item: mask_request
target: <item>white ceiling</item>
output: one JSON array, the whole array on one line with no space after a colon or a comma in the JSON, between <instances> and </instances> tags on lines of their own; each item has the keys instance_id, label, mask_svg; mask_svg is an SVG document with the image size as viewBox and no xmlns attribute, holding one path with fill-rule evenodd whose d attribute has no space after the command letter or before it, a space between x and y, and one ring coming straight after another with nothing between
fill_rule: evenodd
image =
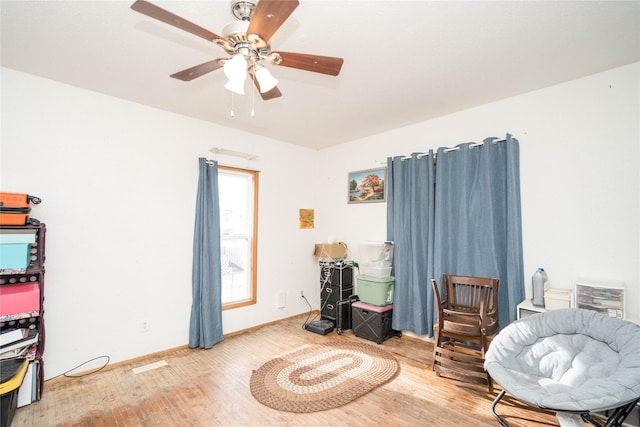
<instances>
[{"instance_id":1,"label":"white ceiling","mask_svg":"<svg viewBox=\"0 0 640 427\"><path fill-rule=\"evenodd\" d=\"M187 83L170 78L170 74L225 55L221 47L131 10L131 1L33 1L1 0L1 62L2 66L120 98L275 139L318 149L361 138L613 68L640 61L640 1L348 1L304 0L271 39L271 49L340 57L345 60L340 76L334 77L283 67L269 66L283 97L264 102L257 93L252 97L249 82L246 96L234 96L235 117L230 117L231 93L222 87L226 81L221 69ZM151 2L220 35L224 25L233 21L229 1L155 1ZM254 103L255 117L249 116Z\"/></svg>"}]
</instances>

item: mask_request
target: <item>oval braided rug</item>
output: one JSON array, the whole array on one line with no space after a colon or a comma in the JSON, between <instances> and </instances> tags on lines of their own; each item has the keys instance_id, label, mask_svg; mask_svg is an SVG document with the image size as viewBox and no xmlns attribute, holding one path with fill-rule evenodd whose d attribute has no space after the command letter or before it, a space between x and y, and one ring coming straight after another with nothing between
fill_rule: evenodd
<instances>
[{"instance_id":1,"label":"oval braided rug","mask_svg":"<svg viewBox=\"0 0 640 427\"><path fill-rule=\"evenodd\" d=\"M261 403L277 410L300 413L316 412L341 406L350 402L392 379L399 370L399 364L392 355L378 346L356 342L335 342L306 346L271 360L253 372L250 381L250 389L253 396Z\"/></svg>"}]
</instances>

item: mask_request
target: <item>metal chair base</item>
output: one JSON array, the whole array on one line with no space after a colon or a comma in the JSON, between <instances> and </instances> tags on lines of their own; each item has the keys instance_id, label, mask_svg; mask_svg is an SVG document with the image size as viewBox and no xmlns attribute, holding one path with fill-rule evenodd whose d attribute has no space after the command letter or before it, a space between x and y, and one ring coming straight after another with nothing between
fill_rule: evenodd
<instances>
[{"instance_id":1,"label":"metal chair base","mask_svg":"<svg viewBox=\"0 0 640 427\"><path fill-rule=\"evenodd\" d=\"M592 418L590 412L580 412L581 418L586 422L596 427L622 427L624 421L633 410L635 406L640 400L640 398L625 405L616 408L608 418L605 424L600 424L599 422ZM505 420L498 415L495 409L499 401L503 398L507 391L502 390L494 400L491 407L491 411L502 427L509 427Z\"/></svg>"}]
</instances>

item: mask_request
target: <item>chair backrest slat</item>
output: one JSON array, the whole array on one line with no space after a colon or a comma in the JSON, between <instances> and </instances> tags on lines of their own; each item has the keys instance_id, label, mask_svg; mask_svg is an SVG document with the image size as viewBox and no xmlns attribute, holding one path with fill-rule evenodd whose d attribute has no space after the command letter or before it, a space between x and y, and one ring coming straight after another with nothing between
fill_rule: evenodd
<instances>
[{"instance_id":1,"label":"chair backrest slat","mask_svg":"<svg viewBox=\"0 0 640 427\"><path fill-rule=\"evenodd\" d=\"M499 284L499 279L467 276L449 275L443 275L443 284L446 288L446 293L450 308L456 310L474 313L479 312L481 301L484 301L488 308L489 313L497 315L497 292Z\"/></svg>"}]
</instances>

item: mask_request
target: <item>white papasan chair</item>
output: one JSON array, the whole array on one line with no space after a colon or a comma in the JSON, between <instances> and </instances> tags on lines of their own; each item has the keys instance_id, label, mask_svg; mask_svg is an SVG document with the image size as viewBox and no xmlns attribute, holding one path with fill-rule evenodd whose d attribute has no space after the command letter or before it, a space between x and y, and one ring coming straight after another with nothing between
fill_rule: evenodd
<instances>
[{"instance_id":1,"label":"white papasan chair","mask_svg":"<svg viewBox=\"0 0 640 427\"><path fill-rule=\"evenodd\" d=\"M496 406L506 393L518 400L533 406L556 412L561 426L583 425L587 422L595 426L603 426L590 414L605 411L609 416L604 426L611 427L621 426L624 420L640 399L640 326L631 322L611 317L593 310L577 309L560 309L533 315L511 323L494 338L485 357L485 368L495 383L501 386L502 390L494 401L491 410L502 426L509 426L496 412Z\"/></svg>"}]
</instances>

